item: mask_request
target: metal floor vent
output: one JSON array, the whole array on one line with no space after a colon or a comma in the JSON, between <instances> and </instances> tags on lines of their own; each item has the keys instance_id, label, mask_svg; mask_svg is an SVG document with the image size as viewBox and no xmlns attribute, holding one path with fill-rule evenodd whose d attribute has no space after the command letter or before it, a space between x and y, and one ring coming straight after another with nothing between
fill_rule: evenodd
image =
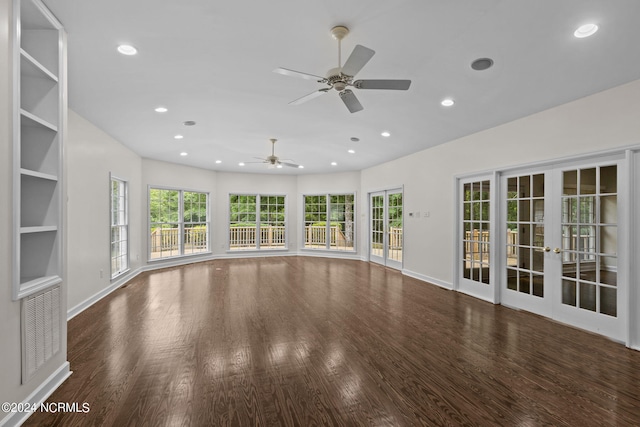
<instances>
[{"instance_id":1,"label":"metal floor vent","mask_svg":"<svg viewBox=\"0 0 640 427\"><path fill-rule=\"evenodd\" d=\"M55 355L60 350L60 287L58 286L22 299L22 382L26 383L41 366Z\"/></svg>"}]
</instances>

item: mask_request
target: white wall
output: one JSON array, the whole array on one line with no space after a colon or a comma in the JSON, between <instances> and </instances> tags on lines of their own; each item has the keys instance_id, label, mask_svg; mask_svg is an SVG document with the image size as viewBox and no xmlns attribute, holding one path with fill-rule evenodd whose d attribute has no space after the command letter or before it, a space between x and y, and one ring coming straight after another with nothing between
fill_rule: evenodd
<instances>
[{"instance_id":1,"label":"white wall","mask_svg":"<svg viewBox=\"0 0 640 427\"><path fill-rule=\"evenodd\" d=\"M422 276L432 278L441 283L451 284L453 267L452 253L453 249L454 206L453 191L455 176L476 171L490 170L603 150L608 148L640 144L640 84L639 80L481 132L378 166L362 170L362 193L403 183L405 211L430 211L429 218L405 220L405 269Z\"/></svg>"},{"instance_id":2,"label":"white wall","mask_svg":"<svg viewBox=\"0 0 640 427\"><path fill-rule=\"evenodd\" d=\"M142 265L141 244L143 229L139 226L142 221L141 200L141 157L73 111L69 109L67 137L65 143L66 155L67 209L67 231L66 238L68 257L67 279L68 287L68 306L71 310L111 286L110 271L110 173L128 182L129 199L130 265L132 271L136 270Z\"/></svg>"}]
</instances>

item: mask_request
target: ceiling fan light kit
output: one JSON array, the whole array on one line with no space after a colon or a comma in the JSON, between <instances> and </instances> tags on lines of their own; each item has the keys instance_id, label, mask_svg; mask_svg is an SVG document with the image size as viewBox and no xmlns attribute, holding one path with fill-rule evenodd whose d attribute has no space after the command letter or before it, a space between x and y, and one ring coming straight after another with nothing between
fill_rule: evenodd
<instances>
[{"instance_id":1,"label":"ceiling fan light kit","mask_svg":"<svg viewBox=\"0 0 640 427\"><path fill-rule=\"evenodd\" d=\"M349 32L348 28L340 25L332 28L330 33L338 42L338 67L332 68L322 77L316 75L284 68L276 68L274 72L285 75L307 79L312 79L327 86L290 102L289 105L297 105L308 101L326 93L333 89L337 91L344 104L351 113L361 111L363 107L354 93L350 88L361 89L394 90L406 90L410 88L411 80L354 80L355 75L365 66L374 55L375 51L361 45L356 45L346 62L342 66L341 55L341 41Z\"/></svg>"}]
</instances>

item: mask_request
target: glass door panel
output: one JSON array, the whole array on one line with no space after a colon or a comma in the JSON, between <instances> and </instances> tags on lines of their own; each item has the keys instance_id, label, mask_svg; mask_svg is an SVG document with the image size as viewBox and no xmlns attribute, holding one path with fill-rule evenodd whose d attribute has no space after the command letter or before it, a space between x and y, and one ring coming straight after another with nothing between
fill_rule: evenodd
<instances>
[{"instance_id":1,"label":"glass door panel","mask_svg":"<svg viewBox=\"0 0 640 427\"><path fill-rule=\"evenodd\" d=\"M384 193L380 194L370 194L370 259L375 262L383 264L386 257L385 248L385 216L384 201L385 203Z\"/></svg>"},{"instance_id":2,"label":"glass door panel","mask_svg":"<svg viewBox=\"0 0 640 427\"><path fill-rule=\"evenodd\" d=\"M615 317L617 316L617 264L618 242L617 195L617 165L610 165L562 171L563 193L561 197L562 212L561 216L562 244L562 304L578 309Z\"/></svg>"},{"instance_id":3,"label":"glass door panel","mask_svg":"<svg viewBox=\"0 0 640 427\"><path fill-rule=\"evenodd\" d=\"M506 276L507 290L540 298L545 296L544 260L545 248L545 174L540 174L509 177L506 181L506 217L507 221L506 244Z\"/></svg>"},{"instance_id":4,"label":"glass door panel","mask_svg":"<svg viewBox=\"0 0 640 427\"><path fill-rule=\"evenodd\" d=\"M491 244L490 237L490 194L491 186L489 180L480 180L461 184L462 207L461 234L462 258L461 263L462 269L461 276L464 281L471 281L481 285L486 286L490 284L490 268L491 264L490 249ZM482 291L478 289L472 290L473 284L469 283L462 283L463 286L470 286L469 292L475 294Z\"/></svg>"},{"instance_id":5,"label":"glass door panel","mask_svg":"<svg viewBox=\"0 0 640 427\"><path fill-rule=\"evenodd\" d=\"M370 249L369 256L371 261L395 268L402 269L403 251L403 195L401 190L385 191L374 193L370 193L369 199L370 207Z\"/></svg>"},{"instance_id":6,"label":"glass door panel","mask_svg":"<svg viewBox=\"0 0 640 427\"><path fill-rule=\"evenodd\" d=\"M387 223L388 243L387 254L388 260L397 263L401 266L403 254L403 195L401 192L387 193Z\"/></svg>"}]
</instances>

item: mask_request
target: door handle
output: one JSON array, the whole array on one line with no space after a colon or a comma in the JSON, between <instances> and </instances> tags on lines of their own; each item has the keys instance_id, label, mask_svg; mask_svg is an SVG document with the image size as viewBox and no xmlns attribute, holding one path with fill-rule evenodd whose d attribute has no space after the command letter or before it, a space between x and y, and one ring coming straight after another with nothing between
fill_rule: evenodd
<instances>
[{"instance_id":1,"label":"door handle","mask_svg":"<svg viewBox=\"0 0 640 427\"><path fill-rule=\"evenodd\" d=\"M547 252L549 252L551 250L550 247L546 246L545 248L544 246L544 251Z\"/></svg>"},{"instance_id":2,"label":"door handle","mask_svg":"<svg viewBox=\"0 0 640 427\"><path fill-rule=\"evenodd\" d=\"M561 252L560 248L556 248L558 247L554 248L553 252L557 254Z\"/></svg>"}]
</instances>

